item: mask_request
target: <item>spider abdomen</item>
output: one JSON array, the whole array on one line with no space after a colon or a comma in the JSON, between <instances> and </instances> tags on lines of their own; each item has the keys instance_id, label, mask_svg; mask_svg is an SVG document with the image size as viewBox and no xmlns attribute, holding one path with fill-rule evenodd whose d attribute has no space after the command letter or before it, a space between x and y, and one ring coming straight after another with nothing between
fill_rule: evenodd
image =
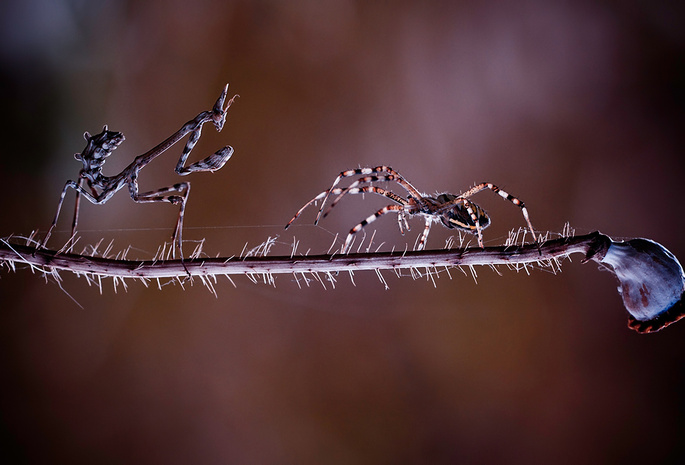
<instances>
[{"instance_id":1,"label":"spider abdomen","mask_svg":"<svg viewBox=\"0 0 685 465\"><path fill-rule=\"evenodd\" d=\"M478 229L467 207L463 204L459 204L448 210L442 213L440 217L442 224L448 228L453 229L460 229L472 232L476 231ZM479 227L482 230L486 228L490 225L490 218L484 210L476 204L470 203L469 205L477 219Z\"/></svg>"}]
</instances>

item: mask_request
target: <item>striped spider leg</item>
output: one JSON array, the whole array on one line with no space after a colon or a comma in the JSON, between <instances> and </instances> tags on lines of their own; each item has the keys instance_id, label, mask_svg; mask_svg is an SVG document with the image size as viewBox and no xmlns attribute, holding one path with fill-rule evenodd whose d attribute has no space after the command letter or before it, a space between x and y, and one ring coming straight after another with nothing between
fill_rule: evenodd
<instances>
[{"instance_id":1,"label":"striped spider leg","mask_svg":"<svg viewBox=\"0 0 685 465\"><path fill-rule=\"evenodd\" d=\"M172 238L174 258L177 247L182 259L182 233L185 208L190 188L189 182L183 182L149 192L139 193L137 180L141 169L178 142L186 135L190 134L175 169L176 173L183 176L197 172L213 172L221 169L233 153L233 147L227 146L204 159L186 166L187 159L200 137L202 126L211 120L218 132L223 129L227 111L237 96L232 97L226 104L228 85L226 85L211 110L202 112L182 126L178 131L147 152L138 156L119 174L112 176L105 176L101 171L106 160L125 139L123 133L111 131L105 125L102 132L93 136L86 132L84 136L87 142L85 149L74 157L83 164L77 181L68 180L61 193L55 217L40 247L45 247L57 223L66 193L70 188L76 190L76 196L70 241L74 238L78 223L80 196L84 197L93 204L104 204L117 192L127 186L131 197L136 203L165 202L180 206L178 217ZM84 182L87 188L82 187Z\"/></svg>"},{"instance_id":2,"label":"striped spider leg","mask_svg":"<svg viewBox=\"0 0 685 465\"><path fill-rule=\"evenodd\" d=\"M316 217L314 224L317 224L321 218L326 201L339 182L344 178L347 177L359 175L370 175L374 173L387 173L388 181L396 181L407 190L409 194L413 194L417 198L422 198L421 194L415 188L398 173L390 167L383 165L372 168L361 168L343 171L338 176L334 181L330 188L322 194L325 194L319 210ZM358 180L356 184L362 183L363 178ZM351 187L355 187L355 184L348 186Z\"/></svg>"},{"instance_id":3,"label":"striped spider leg","mask_svg":"<svg viewBox=\"0 0 685 465\"><path fill-rule=\"evenodd\" d=\"M399 179L406 183L408 189L416 195L420 196L417 190L402 178L390 168L385 166L381 166L374 168L363 168L341 172L330 188L322 192L301 207L286 225L285 230L296 220L307 207L323 199L314 224L318 224L321 217L326 217L332 208L340 199L345 193L363 193L372 192L387 196L400 203L401 197L388 191L382 189L370 190L356 190L355 188L360 184L365 182L368 183L378 181L391 181ZM362 174L369 174L373 172L381 172L389 170L393 173L383 177L371 176L367 176L359 179L345 188L337 188L335 187L343 177L347 177ZM326 212L322 215L326 200L331 195L338 196L331 204Z\"/></svg>"},{"instance_id":4,"label":"striped spider leg","mask_svg":"<svg viewBox=\"0 0 685 465\"><path fill-rule=\"evenodd\" d=\"M507 200L520 208L526 224L532 235L534 243L537 243L535 231L531 223L529 215L524 203L519 199L504 191L494 184L487 182L483 182L476 185L465 192L457 196L445 193L438 196L438 198L442 203L437 210L438 214L450 216L456 205L464 204L473 221L475 217L472 210L479 210L484 214L487 219L487 214L477 205L467 200L470 197L486 189L490 189L504 199ZM482 230L489 225L489 217L488 223L482 227L476 221L476 231L478 236L479 246L483 248L482 235ZM455 218L455 223L455 227L464 229L464 225L460 224ZM470 223L467 228L472 229Z\"/></svg>"},{"instance_id":5,"label":"striped spider leg","mask_svg":"<svg viewBox=\"0 0 685 465\"><path fill-rule=\"evenodd\" d=\"M322 201L316 221L321 217L326 217L333 207L347 194L374 193L388 197L396 203L382 208L362 221L351 229L342 248L343 253L349 251L354 235L366 226L387 213L397 213L401 233L403 220L408 231L407 216L420 215L425 218L425 226L416 249L423 250L433 222L439 222L444 226L451 229L457 229L477 234L479 247L483 247L482 230L490 225L490 218L482 208L468 198L485 189L489 189L521 208L528 227L535 236L526 208L521 200L503 191L492 183L481 183L459 195L445 193L432 197L421 193L399 173L386 166L379 166L374 168L366 168L344 171L337 177L331 188L321 193L304 205L288 223L286 228L310 205L318 200ZM369 185L376 182L396 182L408 192L405 198L388 190ZM364 175L345 188L334 187L344 178L357 175ZM324 212L325 202L331 195L336 196Z\"/></svg>"},{"instance_id":6,"label":"striped spider leg","mask_svg":"<svg viewBox=\"0 0 685 465\"><path fill-rule=\"evenodd\" d=\"M396 181L405 187L410 193L414 193L416 197L421 197L420 193L398 173L391 168L386 166L380 166L373 168L360 168L341 172L335 180L330 188L322 192L312 199L299 209L290 221L285 225L286 230L301 214L308 206L322 199L322 201L314 223L316 226L322 216L323 211L326 201L331 194L338 196L323 216L324 218L335 204L336 204L345 193L361 193L372 192L387 196L401 204L407 201L399 196L383 189L364 189L358 190L354 188L360 184L365 182L369 183L381 180L384 181ZM359 179L346 188L337 188L335 187L343 178L363 174L380 173L383 172L388 172L389 174L380 178L376 176L367 176ZM402 232L402 219L404 222L408 231L409 229L406 219L402 214L398 220Z\"/></svg>"}]
</instances>

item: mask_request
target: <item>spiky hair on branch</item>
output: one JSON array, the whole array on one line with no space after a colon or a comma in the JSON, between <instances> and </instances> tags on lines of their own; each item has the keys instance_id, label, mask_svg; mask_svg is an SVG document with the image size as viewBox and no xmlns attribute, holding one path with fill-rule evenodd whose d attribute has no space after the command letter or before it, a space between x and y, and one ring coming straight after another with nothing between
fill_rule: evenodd
<instances>
[{"instance_id":1,"label":"spiky hair on branch","mask_svg":"<svg viewBox=\"0 0 685 465\"><path fill-rule=\"evenodd\" d=\"M226 276L235 287L231 276L244 275L255 283L275 284L275 274L290 274L307 283L313 280L334 285L336 274L347 271L352 278L357 271L375 271L387 289L381 270L391 270L400 275L401 270L410 270L413 277L422 276L433 279L442 271L475 267L479 265L502 266L519 271L538 266L558 269L560 261L575 253L584 254L583 263L593 261L614 273L620 284L618 289L629 315L629 327L640 333L656 332L685 317L683 298L685 291L685 275L682 267L674 255L663 246L653 241L641 238L618 242L599 232L578 236L564 236L537 244L455 248L436 250L351 253L298 256L294 252L288 256L267 256L275 240L271 238L250 250L244 249L240 256L210 258L202 254L202 241L188 259L168 259L168 251L161 249L154 260L129 260L125 251L113 256L108 248L98 257L98 246L83 250L83 254L66 253L37 248L33 239L25 239L25 244L16 243L18 238L0 239L0 264L13 271L22 265L59 281L59 271L72 272L102 287L102 278L111 278L125 288L125 279L137 280L146 285L155 279L161 289L163 280L174 280L180 284L192 283L196 277L216 295L215 285L219 276Z\"/></svg>"}]
</instances>

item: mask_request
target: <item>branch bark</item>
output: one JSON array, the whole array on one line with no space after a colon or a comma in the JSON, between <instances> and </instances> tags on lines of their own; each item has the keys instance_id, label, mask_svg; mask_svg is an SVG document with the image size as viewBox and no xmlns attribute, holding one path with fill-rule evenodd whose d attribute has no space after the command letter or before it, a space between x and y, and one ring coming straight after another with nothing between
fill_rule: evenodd
<instances>
[{"instance_id":1,"label":"branch bark","mask_svg":"<svg viewBox=\"0 0 685 465\"><path fill-rule=\"evenodd\" d=\"M46 273L63 270L88 276L137 279L184 278L200 277L204 282L207 277L223 275L262 275L270 277L275 274L329 274L345 271L420 269L434 270L438 268L484 265L531 265L559 260L577 252L584 255L583 263L592 260L614 272L620 283L619 291L630 316L629 326L639 332L657 331L684 317L683 296L685 289L685 276L678 260L666 249L658 243L645 239L616 242L604 234L594 232L587 235L561 238L547 241L539 245L507 246L424 251L364 253L338 255L208 258L145 261L123 260L58 252L0 241L0 261L9 264L12 268L23 263Z\"/></svg>"}]
</instances>

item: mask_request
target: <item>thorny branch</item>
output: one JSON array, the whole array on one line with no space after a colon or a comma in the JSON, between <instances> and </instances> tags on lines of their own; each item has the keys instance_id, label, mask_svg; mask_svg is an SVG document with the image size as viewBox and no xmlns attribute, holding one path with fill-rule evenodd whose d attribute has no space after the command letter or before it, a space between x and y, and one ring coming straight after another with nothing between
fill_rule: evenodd
<instances>
[{"instance_id":1,"label":"thorny branch","mask_svg":"<svg viewBox=\"0 0 685 465\"><path fill-rule=\"evenodd\" d=\"M183 282L197 277L214 292L212 280L218 276L245 275L256 282L259 276L265 283L274 284L274 274L291 274L305 278L310 275L321 282L320 273L333 283L335 273L343 272L372 271L409 269L413 272L423 270L429 275L441 269L482 265L505 265L517 269L526 269L530 265L543 265L552 266L573 253L584 254L583 263L592 260L614 272L620 283L619 291L630 316L629 326L639 332L658 331L685 316L682 297L685 290L685 277L681 265L671 253L658 243L645 239L616 242L604 234L594 232L587 235L555 239L539 244L518 245L478 248L463 248L433 251L386 252L303 256L260 256L204 258L194 257L183 260L130 260L118 257L114 259L37 249L31 246L11 243L7 240L0 240L0 262L14 270L17 265L27 265L40 272L57 276L57 271L66 270L98 283L104 277L111 277L125 285L124 280L128 278L146 283L150 280L170 278Z\"/></svg>"}]
</instances>

